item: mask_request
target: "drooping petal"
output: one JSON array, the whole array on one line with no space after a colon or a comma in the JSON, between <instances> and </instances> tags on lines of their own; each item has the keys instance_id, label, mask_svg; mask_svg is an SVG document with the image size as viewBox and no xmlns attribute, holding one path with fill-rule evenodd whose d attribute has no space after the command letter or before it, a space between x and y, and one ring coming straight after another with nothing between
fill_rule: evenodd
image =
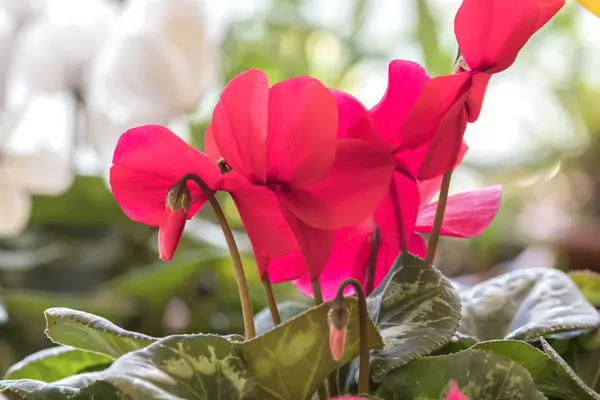
<instances>
[{"instance_id":1,"label":"drooping petal","mask_svg":"<svg viewBox=\"0 0 600 400\"><path fill-rule=\"evenodd\" d=\"M537 22L535 30L536 32L544 26L565 4L565 0L538 0L539 13ZM596 15L600 16L600 5L596 0ZM580 3L584 4L585 0L580 0ZM590 7L590 11L594 12L593 11Z\"/></svg>"},{"instance_id":2,"label":"drooping petal","mask_svg":"<svg viewBox=\"0 0 600 400\"><path fill-rule=\"evenodd\" d=\"M490 79L492 75L484 73L477 73L472 75L472 85L469 91L467 98L467 108L468 122L472 123L476 121L480 114L486 90Z\"/></svg>"},{"instance_id":3,"label":"drooping petal","mask_svg":"<svg viewBox=\"0 0 600 400\"><path fill-rule=\"evenodd\" d=\"M356 279L364 285L366 281L366 274L369 257L371 252L372 238L374 225L372 221L366 221L348 228L341 229L335 232L333 249L319 278L324 300L328 301L335 298L340 283L345 279L351 277ZM299 251L285 256L270 265L270 268L276 268L280 277L287 271L307 270ZM301 278L292 282L306 295L312 298L312 282L307 273L303 273ZM350 286L345 289L344 295L349 295L354 292Z\"/></svg>"},{"instance_id":4,"label":"drooping petal","mask_svg":"<svg viewBox=\"0 0 600 400\"><path fill-rule=\"evenodd\" d=\"M299 186L315 182L322 178L330 169L334 161L336 153L336 136L338 127L337 118L337 107L332 93L320 82L314 78L304 77L299 77L280 82L272 87L269 92L268 143L268 170L270 176L278 180L288 182L295 186Z\"/></svg>"},{"instance_id":5,"label":"drooping petal","mask_svg":"<svg viewBox=\"0 0 600 400\"><path fill-rule=\"evenodd\" d=\"M393 150L392 146L387 142L377 133L369 112L361 102L350 94L337 90L331 90L337 105L338 111L338 131L337 138L360 139L385 148L389 148L390 152Z\"/></svg>"},{"instance_id":6,"label":"drooping petal","mask_svg":"<svg viewBox=\"0 0 600 400\"><path fill-rule=\"evenodd\" d=\"M152 125L148 125L129 130L121 136L114 153L112 166L110 172L110 182L113 194L126 215L133 220L151 225L159 225L164 208L167 191L185 175L189 173L195 174L205 181L210 188L216 189L221 178L220 170L205 155L194 149L165 127ZM193 202L187 218L191 218L206 201L206 197L195 183L187 182Z\"/></svg>"},{"instance_id":7,"label":"drooping petal","mask_svg":"<svg viewBox=\"0 0 600 400\"><path fill-rule=\"evenodd\" d=\"M408 250L410 253L424 259L426 254L427 246L425 241L421 235L417 233L412 233L409 243Z\"/></svg>"},{"instance_id":8,"label":"drooping petal","mask_svg":"<svg viewBox=\"0 0 600 400\"><path fill-rule=\"evenodd\" d=\"M269 91L269 84L267 76L264 72L252 69L245 72L232 79L223 90L219 101L214 109L212 121L212 131L216 145L225 159L233 169L241 172L248 178L253 177L263 182L266 178L267 164L267 138Z\"/></svg>"},{"instance_id":9,"label":"drooping petal","mask_svg":"<svg viewBox=\"0 0 600 400\"><path fill-rule=\"evenodd\" d=\"M320 182L281 195L285 203L302 221L311 226L323 229L335 229L355 224L367 218L373 211L383 196L389 184L393 169L393 161L388 152L384 149L366 142L354 139L339 139L338 144L338 149L334 164L328 174Z\"/></svg>"},{"instance_id":10,"label":"drooping petal","mask_svg":"<svg viewBox=\"0 0 600 400\"><path fill-rule=\"evenodd\" d=\"M515 60L519 52L535 31L539 15L538 0L464 0L456 15L455 22L455 34L462 54L471 69L479 72L498 73L509 67Z\"/></svg>"},{"instance_id":11,"label":"drooping petal","mask_svg":"<svg viewBox=\"0 0 600 400\"><path fill-rule=\"evenodd\" d=\"M420 199L417 184L413 178L401 173L395 172L388 190L378 206L374 214L375 221L381 232L382 239L392 244L398 249L402 248L406 241L410 236L413 231L417 217Z\"/></svg>"},{"instance_id":12,"label":"drooping petal","mask_svg":"<svg viewBox=\"0 0 600 400\"><path fill-rule=\"evenodd\" d=\"M416 148L430 142L438 133L442 121L449 112L458 103L464 103L467 94L471 86L471 71L467 71L456 74L433 78L426 83L417 101L402 127L402 138L404 147L412 148Z\"/></svg>"},{"instance_id":13,"label":"drooping petal","mask_svg":"<svg viewBox=\"0 0 600 400\"><path fill-rule=\"evenodd\" d=\"M212 129L212 125L209 125L205 133L204 142L204 150L208 158L215 163L216 163L223 157L216 143Z\"/></svg>"},{"instance_id":14,"label":"drooping petal","mask_svg":"<svg viewBox=\"0 0 600 400\"><path fill-rule=\"evenodd\" d=\"M318 278L325 266L333 248L335 235L333 231L315 228L306 224L293 213L280 199L281 207L283 213L290 228L293 232L301 250L307 269L308 276L311 281Z\"/></svg>"},{"instance_id":15,"label":"drooping petal","mask_svg":"<svg viewBox=\"0 0 600 400\"><path fill-rule=\"evenodd\" d=\"M176 211L172 211L167 206L164 211L160 225L158 235L158 246L160 258L165 261L170 261L172 258L182 235L187 218L186 212L182 209Z\"/></svg>"},{"instance_id":16,"label":"drooping petal","mask_svg":"<svg viewBox=\"0 0 600 400\"><path fill-rule=\"evenodd\" d=\"M460 157L464 134L467 124L467 111L463 102L467 95L466 92L460 100L451 108L441 121L436 134L430 144L417 175L418 179L422 181L432 179L448 171L454 167Z\"/></svg>"},{"instance_id":17,"label":"drooping petal","mask_svg":"<svg viewBox=\"0 0 600 400\"><path fill-rule=\"evenodd\" d=\"M477 190L461 193L448 198L440 235L467 238L475 237L480 234L489 226L496 214L499 208L501 199L502 186L495 186ZM416 231L424 233L431 233L437 207L437 201L421 209L417 220Z\"/></svg>"},{"instance_id":18,"label":"drooping petal","mask_svg":"<svg viewBox=\"0 0 600 400\"><path fill-rule=\"evenodd\" d=\"M378 133L395 148L399 148L402 143L401 129L407 117L417 101L422 90L426 83L430 78L424 68L415 62L403 60L394 60L389 64L388 73L388 86L386 91L380 102L371 109L370 112L373 122Z\"/></svg>"},{"instance_id":19,"label":"drooping petal","mask_svg":"<svg viewBox=\"0 0 600 400\"><path fill-rule=\"evenodd\" d=\"M279 202L274 194L264 186L255 185L246 180L240 172L234 170L223 177L223 189L230 193L236 205L245 228L255 252L266 258L277 257L297 249L298 245L288 224L282 213Z\"/></svg>"}]
</instances>

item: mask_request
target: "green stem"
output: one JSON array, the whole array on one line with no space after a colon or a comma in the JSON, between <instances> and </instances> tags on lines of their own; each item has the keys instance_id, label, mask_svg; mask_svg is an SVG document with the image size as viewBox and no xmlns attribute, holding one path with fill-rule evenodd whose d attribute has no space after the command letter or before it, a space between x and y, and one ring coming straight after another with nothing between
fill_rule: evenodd
<instances>
[{"instance_id":1,"label":"green stem","mask_svg":"<svg viewBox=\"0 0 600 400\"><path fill-rule=\"evenodd\" d=\"M359 356L359 371L358 394L369 394L370 375L369 342L368 331L369 327L368 323L369 319L366 301L366 297L362 287L356 279L352 278L346 278L340 285L337 292L336 299L343 299L343 294L345 289L348 285L352 286L357 296L358 302L359 324L359 343L360 347Z\"/></svg>"},{"instance_id":2,"label":"green stem","mask_svg":"<svg viewBox=\"0 0 600 400\"><path fill-rule=\"evenodd\" d=\"M380 233L379 228L375 227L373 234L371 250L370 256L367 268L366 295L372 293L374 286L374 281L376 269L377 259L380 237Z\"/></svg>"},{"instance_id":3,"label":"green stem","mask_svg":"<svg viewBox=\"0 0 600 400\"><path fill-rule=\"evenodd\" d=\"M452 169L443 175L440 191L439 199L431 234L428 242L425 260L429 264L433 263L440 234L447 201L450 183L452 174Z\"/></svg>"},{"instance_id":4,"label":"green stem","mask_svg":"<svg viewBox=\"0 0 600 400\"><path fill-rule=\"evenodd\" d=\"M222 230L233 262L236 279L241 302L242 314L244 323L246 339L251 339L256 335L254 322L252 305L247 282L240 254L236 244L234 236L220 205L213 192L200 177L194 174L187 174L180 181L186 181L190 180L196 183L207 197L210 204L213 209Z\"/></svg>"},{"instance_id":5,"label":"green stem","mask_svg":"<svg viewBox=\"0 0 600 400\"><path fill-rule=\"evenodd\" d=\"M266 272L262 278L261 278L267 299L268 306L271 314L272 319L274 326L280 325L281 321L280 315L277 307L277 303L275 297L269 277Z\"/></svg>"},{"instance_id":6,"label":"green stem","mask_svg":"<svg viewBox=\"0 0 600 400\"><path fill-rule=\"evenodd\" d=\"M317 306L323 303L323 298L321 289L320 284L318 278L317 278L312 281L312 285L314 301Z\"/></svg>"}]
</instances>

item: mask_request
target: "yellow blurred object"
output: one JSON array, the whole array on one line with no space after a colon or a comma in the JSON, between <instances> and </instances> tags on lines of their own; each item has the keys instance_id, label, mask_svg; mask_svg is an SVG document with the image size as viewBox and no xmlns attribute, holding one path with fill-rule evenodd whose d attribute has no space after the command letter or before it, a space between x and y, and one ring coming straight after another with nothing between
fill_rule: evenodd
<instances>
[{"instance_id":1,"label":"yellow blurred object","mask_svg":"<svg viewBox=\"0 0 600 400\"><path fill-rule=\"evenodd\" d=\"M580 4L588 10L590 11L597 16L600 17L600 0L577 0Z\"/></svg>"}]
</instances>

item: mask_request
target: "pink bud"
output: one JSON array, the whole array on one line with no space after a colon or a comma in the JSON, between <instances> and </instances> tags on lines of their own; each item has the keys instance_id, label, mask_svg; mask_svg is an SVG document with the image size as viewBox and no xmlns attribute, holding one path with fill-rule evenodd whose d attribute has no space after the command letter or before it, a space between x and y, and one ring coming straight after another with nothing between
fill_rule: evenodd
<instances>
[{"instance_id":1,"label":"pink bud","mask_svg":"<svg viewBox=\"0 0 600 400\"><path fill-rule=\"evenodd\" d=\"M448 393L444 399L445 400L469 400L469 398L460 391L456 382L455 381L451 381L450 386Z\"/></svg>"},{"instance_id":2,"label":"pink bud","mask_svg":"<svg viewBox=\"0 0 600 400\"><path fill-rule=\"evenodd\" d=\"M176 211L172 211L170 207L167 206L162 217L161 223L159 227L158 240L158 249L160 258L165 261L170 261L173 256L182 235L187 218L187 212L182 208Z\"/></svg>"},{"instance_id":3,"label":"pink bud","mask_svg":"<svg viewBox=\"0 0 600 400\"><path fill-rule=\"evenodd\" d=\"M346 340L347 328L345 327L340 330L334 326L330 326L329 339L330 348L332 356L335 361L340 361L343 357L345 342Z\"/></svg>"},{"instance_id":4,"label":"pink bud","mask_svg":"<svg viewBox=\"0 0 600 400\"><path fill-rule=\"evenodd\" d=\"M354 396L348 395L346 396L340 396L332 398L330 399L333 400L368 400L367 398L360 396Z\"/></svg>"}]
</instances>

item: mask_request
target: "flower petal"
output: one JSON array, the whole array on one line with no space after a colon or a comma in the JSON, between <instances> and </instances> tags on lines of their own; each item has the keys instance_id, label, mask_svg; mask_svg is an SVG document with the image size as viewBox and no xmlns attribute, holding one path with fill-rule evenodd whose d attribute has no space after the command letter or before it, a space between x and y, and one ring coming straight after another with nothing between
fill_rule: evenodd
<instances>
[{"instance_id":1,"label":"flower petal","mask_svg":"<svg viewBox=\"0 0 600 400\"><path fill-rule=\"evenodd\" d=\"M366 281L366 271L371 249L374 224L370 221L366 221L348 228L341 229L335 232L333 249L319 278L324 300L328 301L335 297L340 283L345 279L351 277L357 279L363 286ZM306 266L299 251L286 256L269 265L282 272L287 268L303 272L300 278L292 282L306 295L313 298L312 283L310 278L306 271ZM349 286L344 294L349 295L354 292Z\"/></svg>"},{"instance_id":2,"label":"flower petal","mask_svg":"<svg viewBox=\"0 0 600 400\"><path fill-rule=\"evenodd\" d=\"M413 233L410 239L408 249L410 253L424 259L426 255L427 246L425 241L421 235L417 233Z\"/></svg>"},{"instance_id":3,"label":"flower petal","mask_svg":"<svg viewBox=\"0 0 600 400\"><path fill-rule=\"evenodd\" d=\"M579 3L588 10L597 16L600 17L600 2L599 4L597 0L578 0ZM540 24L542 20L538 22L538 27Z\"/></svg>"},{"instance_id":4,"label":"flower petal","mask_svg":"<svg viewBox=\"0 0 600 400\"><path fill-rule=\"evenodd\" d=\"M506 69L514 62L518 53L535 31L539 15L538 0L464 0L456 15L455 22L455 34L462 54L471 69L480 72L497 73Z\"/></svg>"},{"instance_id":5,"label":"flower petal","mask_svg":"<svg viewBox=\"0 0 600 400\"><path fill-rule=\"evenodd\" d=\"M441 235L447 236L467 238L475 237L483 232L490 225L498 210L500 205L502 186L494 186L478 190L466 192L449 197L447 203L441 230ZM416 231L424 233L431 233L437 207L437 201L427 206L420 211L417 222Z\"/></svg>"},{"instance_id":6,"label":"flower petal","mask_svg":"<svg viewBox=\"0 0 600 400\"><path fill-rule=\"evenodd\" d=\"M432 179L452 169L457 163L460 157L464 134L467 124L467 112L463 100L459 100L449 112L445 115L440 124L436 134L430 144L422 163L417 176L420 181ZM462 99L466 98L466 92Z\"/></svg>"},{"instance_id":7,"label":"flower petal","mask_svg":"<svg viewBox=\"0 0 600 400\"><path fill-rule=\"evenodd\" d=\"M484 73L475 73L472 78L472 85L469 91L467 99L467 106L468 122L472 123L476 121L479 117L483 102L486 90L490 79L492 75Z\"/></svg>"},{"instance_id":8,"label":"flower petal","mask_svg":"<svg viewBox=\"0 0 600 400\"><path fill-rule=\"evenodd\" d=\"M267 76L264 72L252 69L245 72L232 79L223 90L220 99L215 108L211 124L215 142L221 153L232 168L241 172L248 178L255 177L264 182L266 178L267 162L267 114L269 99L269 84Z\"/></svg>"},{"instance_id":9,"label":"flower petal","mask_svg":"<svg viewBox=\"0 0 600 400\"><path fill-rule=\"evenodd\" d=\"M354 139L339 139L338 149L334 164L329 172L323 179L316 183L297 190L293 190L288 193L282 194L282 200L303 222L314 227L324 229L335 229L355 224L367 218L373 211L383 196L389 184L393 169L393 161L388 152L384 149L366 142Z\"/></svg>"},{"instance_id":10,"label":"flower petal","mask_svg":"<svg viewBox=\"0 0 600 400\"><path fill-rule=\"evenodd\" d=\"M302 185L315 182L322 178L328 171L334 162L336 151L336 136L338 127L337 118L337 107L333 96L323 84L314 78L300 77L282 81L271 88L269 94L268 143L268 165L269 173L275 179L288 182L294 185Z\"/></svg>"},{"instance_id":11,"label":"flower petal","mask_svg":"<svg viewBox=\"0 0 600 400\"><path fill-rule=\"evenodd\" d=\"M334 243L334 232L330 230L325 230L312 227L306 224L293 213L280 199L282 212L295 236L301 250L307 269L308 276L311 281L318 278L325 266L332 250Z\"/></svg>"},{"instance_id":12,"label":"flower petal","mask_svg":"<svg viewBox=\"0 0 600 400\"><path fill-rule=\"evenodd\" d=\"M544 26L565 4L565 0L538 0L539 14L535 30L536 32ZM600 3L596 0L589 1L585 0L579 0L580 3L593 12L598 16L600 16ZM585 5L588 3L589 7Z\"/></svg>"},{"instance_id":13,"label":"flower petal","mask_svg":"<svg viewBox=\"0 0 600 400\"><path fill-rule=\"evenodd\" d=\"M377 133L369 112L362 103L350 94L337 90L331 90L337 105L338 111L338 129L337 138L358 139L387 148L392 152L392 147Z\"/></svg>"},{"instance_id":14,"label":"flower petal","mask_svg":"<svg viewBox=\"0 0 600 400\"><path fill-rule=\"evenodd\" d=\"M388 73L388 86L386 91L380 102L370 110L371 117L378 133L395 148L399 148L402 143L401 128L410 112L416 103L423 88L430 78L424 68L418 64L414 62L402 60L394 60L389 64Z\"/></svg>"},{"instance_id":15,"label":"flower petal","mask_svg":"<svg viewBox=\"0 0 600 400\"><path fill-rule=\"evenodd\" d=\"M409 238L413 231L417 217L419 205L419 195L417 183L410 177L401 173L395 172L387 192L375 211L374 216L375 221L381 232L382 241L386 241L398 249L404 247L405 241Z\"/></svg>"},{"instance_id":16,"label":"flower petal","mask_svg":"<svg viewBox=\"0 0 600 400\"><path fill-rule=\"evenodd\" d=\"M287 222L282 213L278 198L264 186L255 185L245 179L239 171L233 171L223 176L223 189L230 193L236 205L245 228L255 252L266 258L277 257L292 251L297 250L299 246Z\"/></svg>"},{"instance_id":17,"label":"flower petal","mask_svg":"<svg viewBox=\"0 0 600 400\"><path fill-rule=\"evenodd\" d=\"M123 134L119 140L113 156L113 165L110 171L110 183L115 198L127 216L133 220L155 226L159 225L164 209L167 191L185 175L191 173L203 179L209 187L216 189L221 177L218 167L204 155L190 146L168 129L161 126L148 125L132 129ZM196 184L189 182L187 185L193 200L188 218L192 218L207 199Z\"/></svg>"},{"instance_id":18,"label":"flower petal","mask_svg":"<svg viewBox=\"0 0 600 400\"><path fill-rule=\"evenodd\" d=\"M441 123L444 118L453 108L458 103L464 102L467 94L471 86L471 71L466 71L461 73L433 78L426 83L417 101L402 127L402 134L403 146L410 148L415 148L430 142L439 130Z\"/></svg>"},{"instance_id":19,"label":"flower petal","mask_svg":"<svg viewBox=\"0 0 600 400\"><path fill-rule=\"evenodd\" d=\"M214 134L212 129L212 125L209 125L205 133L204 142L204 150L208 158L215 163L216 163L223 157L215 141Z\"/></svg>"},{"instance_id":20,"label":"flower petal","mask_svg":"<svg viewBox=\"0 0 600 400\"><path fill-rule=\"evenodd\" d=\"M187 218L186 212L182 209L174 212L167 208L165 208L160 225L158 235L158 246L160 258L165 261L170 261L172 258L182 235Z\"/></svg>"}]
</instances>

